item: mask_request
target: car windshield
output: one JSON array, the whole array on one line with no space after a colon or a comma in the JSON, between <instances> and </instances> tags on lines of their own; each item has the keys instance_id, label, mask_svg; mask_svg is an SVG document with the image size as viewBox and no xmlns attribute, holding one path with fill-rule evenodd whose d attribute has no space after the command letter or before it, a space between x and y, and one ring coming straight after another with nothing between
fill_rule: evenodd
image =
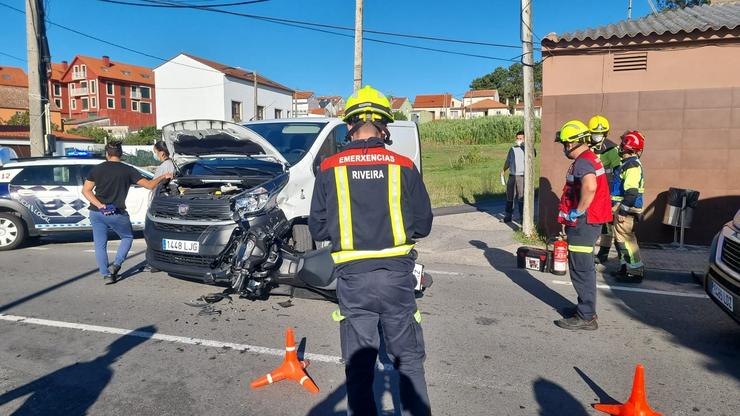
<instances>
[{"instance_id":1,"label":"car windshield","mask_svg":"<svg viewBox=\"0 0 740 416\"><path fill-rule=\"evenodd\" d=\"M263 137L271 143L285 158L292 166L300 161L309 150L326 124L326 122L292 122L290 123L264 123L246 124L245 126Z\"/></svg>"},{"instance_id":2,"label":"car windshield","mask_svg":"<svg viewBox=\"0 0 740 416\"><path fill-rule=\"evenodd\" d=\"M229 176L253 176L255 175L274 176L282 173L282 165L268 161L254 159L247 157L213 157L200 159L190 166L188 174L195 176L218 176L222 175Z\"/></svg>"}]
</instances>

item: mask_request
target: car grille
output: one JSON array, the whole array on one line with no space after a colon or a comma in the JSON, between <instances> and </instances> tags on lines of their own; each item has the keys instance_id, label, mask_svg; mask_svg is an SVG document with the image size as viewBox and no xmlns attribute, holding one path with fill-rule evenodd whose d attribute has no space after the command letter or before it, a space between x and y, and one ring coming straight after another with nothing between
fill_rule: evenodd
<instances>
[{"instance_id":1,"label":"car grille","mask_svg":"<svg viewBox=\"0 0 740 416\"><path fill-rule=\"evenodd\" d=\"M153 199L150 210L150 212L157 217L188 220L207 220L216 221L233 219L229 200L193 200L174 198L160 198ZM180 214L180 205L187 205L187 212L184 214Z\"/></svg>"},{"instance_id":2,"label":"car grille","mask_svg":"<svg viewBox=\"0 0 740 416\"><path fill-rule=\"evenodd\" d=\"M728 238L724 238L724 241L721 254L721 258L722 262L735 272L740 274L740 243L737 242Z\"/></svg>"},{"instance_id":3,"label":"car grille","mask_svg":"<svg viewBox=\"0 0 740 416\"><path fill-rule=\"evenodd\" d=\"M201 233L206 230L210 226L206 225L178 224L165 223L153 221L154 226L157 230L181 233Z\"/></svg>"},{"instance_id":4,"label":"car grille","mask_svg":"<svg viewBox=\"0 0 740 416\"><path fill-rule=\"evenodd\" d=\"M215 261L215 257L196 255L197 254L177 253L165 252L153 250L153 257L155 261L163 262L171 264L184 265L188 266L209 267Z\"/></svg>"},{"instance_id":5,"label":"car grille","mask_svg":"<svg viewBox=\"0 0 740 416\"><path fill-rule=\"evenodd\" d=\"M740 296L740 287L737 283L733 283L715 271L714 269L710 268L709 273L712 279L719 283L726 289L730 291L736 295L736 296Z\"/></svg>"}]
</instances>

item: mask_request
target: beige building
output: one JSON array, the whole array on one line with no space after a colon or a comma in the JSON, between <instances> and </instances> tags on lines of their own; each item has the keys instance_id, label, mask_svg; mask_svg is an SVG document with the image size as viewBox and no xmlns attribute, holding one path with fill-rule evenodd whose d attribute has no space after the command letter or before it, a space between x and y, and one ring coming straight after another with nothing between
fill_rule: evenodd
<instances>
[{"instance_id":1,"label":"beige building","mask_svg":"<svg viewBox=\"0 0 740 416\"><path fill-rule=\"evenodd\" d=\"M510 115L510 113L507 105L496 100L490 99L487 98L473 102L472 104L465 106L465 118L469 119L472 118L484 117L497 115L506 116Z\"/></svg>"},{"instance_id":2,"label":"beige building","mask_svg":"<svg viewBox=\"0 0 740 416\"><path fill-rule=\"evenodd\" d=\"M411 120L422 122L441 119L460 119L463 115L462 101L454 97L452 94L447 93L445 94L439 94L417 95L414 100Z\"/></svg>"},{"instance_id":3,"label":"beige building","mask_svg":"<svg viewBox=\"0 0 740 416\"><path fill-rule=\"evenodd\" d=\"M723 3L663 12L638 19L621 21L607 26L558 35L550 34L542 41L543 65L543 102L539 220L551 235L556 231L557 199L560 195L569 161L563 157L561 146L551 140L562 123L570 119L586 120L594 114L604 114L611 122L611 140L618 141L621 133L628 129L638 129L646 135L646 147L642 159L646 179L645 218L638 231L641 241L668 242L672 241L672 228L662 224L668 187L690 188L701 192L691 228L686 233L688 243L708 244L723 223L731 219L740 206L740 69L740 3Z\"/></svg>"},{"instance_id":4,"label":"beige building","mask_svg":"<svg viewBox=\"0 0 740 416\"><path fill-rule=\"evenodd\" d=\"M533 104L535 117L542 118L542 97L535 97ZM524 104L522 100L517 100L517 102L513 108L513 114L517 116L524 116Z\"/></svg>"},{"instance_id":5,"label":"beige building","mask_svg":"<svg viewBox=\"0 0 740 416\"><path fill-rule=\"evenodd\" d=\"M495 89L487 89L483 90L469 90L464 94L462 102L464 107L467 107L473 104L481 101L486 100L500 101L499 92Z\"/></svg>"},{"instance_id":6,"label":"beige building","mask_svg":"<svg viewBox=\"0 0 740 416\"><path fill-rule=\"evenodd\" d=\"M391 97L391 108L393 112L399 111L403 113L407 119L410 119L413 108L410 101L407 97Z\"/></svg>"}]
</instances>

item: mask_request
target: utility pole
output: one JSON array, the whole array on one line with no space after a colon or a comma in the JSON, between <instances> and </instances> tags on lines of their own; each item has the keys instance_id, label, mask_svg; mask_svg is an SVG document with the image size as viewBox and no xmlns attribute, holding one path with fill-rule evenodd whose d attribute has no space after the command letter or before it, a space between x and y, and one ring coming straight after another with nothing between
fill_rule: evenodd
<instances>
[{"instance_id":1,"label":"utility pole","mask_svg":"<svg viewBox=\"0 0 740 416\"><path fill-rule=\"evenodd\" d=\"M31 156L44 156L47 152L45 141L45 127L47 123L43 116L49 117L49 113L44 111L47 99L46 88L47 79L48 47L46 43L45 26L43 16L43 5L37 0L26 0L26 24L27 46L28 77L29 85L28 91L29 97L29 114L30 144ZM39 52L40 47L44 53L43 58Z\"/></svg>"},{"instance_id":2,"label":"utility pole","mask_svg":"<svg viewBox=\"0 0 740 416\"><path fill-rule=\"evenodd\" d=\"M632 12L632 0L628 0L628 8L627 19L630 20L631 20Z\"/></svg>"},{"instance_id":3,"label":"utility pole","mask_svg":"<svg viewBox=\"0 0 740 416\"><path fill-rule=\"evenodd\" d=\"M534 99L534 66L532 36L532 23L531 0L521 0L522 32L522 44L523 50L522 63L523 67L524 119L525 145L524 199L524 204L522 224L522 230L525 235L531 236L535 233L534 224L534 144L535 140L533 103Z\"/></svg>"},{"instance_id":4,"label":"utility pole","mask_svg":"<svg viewBox=\"0 0 740 416\"><path fill-rule=\"evenodd\" d=\"M253 120L259 120L258 113L258 81L256 69L254 72L253 70L254 84L254 102L253 109L254 113L253 116Z\"/></svg>"},{"instance_id":5,"label":"utility pole","mask_svg":"<svg viewBox=\"0 0 740 416\"><path fill-rule=\"evenodd\" d=\"M362 88L362 76L363 54L362 50L363 46L363 0L356 0L355 36L354 59L354 84L353 91L357 91Z\"/></svg>"}]
</instances>

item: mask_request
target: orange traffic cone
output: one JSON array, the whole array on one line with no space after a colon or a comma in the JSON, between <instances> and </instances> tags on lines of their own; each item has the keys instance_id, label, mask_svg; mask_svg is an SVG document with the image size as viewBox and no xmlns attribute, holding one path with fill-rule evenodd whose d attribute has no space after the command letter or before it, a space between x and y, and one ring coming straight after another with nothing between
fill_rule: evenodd
<instances>
[{"instance_id":1,"label":"orange traffic cone","mask_svg":"<svg viewBox=\"0 0 740 416\"><path fill-rule=\"evenodd\" d=\"M644 367L639 363L636 368L632 392L630 397L627 402L621 405L616 405L594 404L595 409L612 415L625 416L663 416L652 410L647 402L645 389L644 374Z\"/></svg>"},{"instance_id":2,"label":"orange traffic cone","mask_svg":"<svg viewBox=\"0 0 740 416\"><path fill-rule=\"evenodd\" d=\"M299 383L307 390L312 393L318 393L319 389L307 374L304 369L309 366L309 361L299 361L295 344L293 329L289 327L286 332L286 354L283 362L281 366L272 372L255 380L251 384L251 388L256 389L284 379L291 379Z\"/></svg>"}]
</instances>

